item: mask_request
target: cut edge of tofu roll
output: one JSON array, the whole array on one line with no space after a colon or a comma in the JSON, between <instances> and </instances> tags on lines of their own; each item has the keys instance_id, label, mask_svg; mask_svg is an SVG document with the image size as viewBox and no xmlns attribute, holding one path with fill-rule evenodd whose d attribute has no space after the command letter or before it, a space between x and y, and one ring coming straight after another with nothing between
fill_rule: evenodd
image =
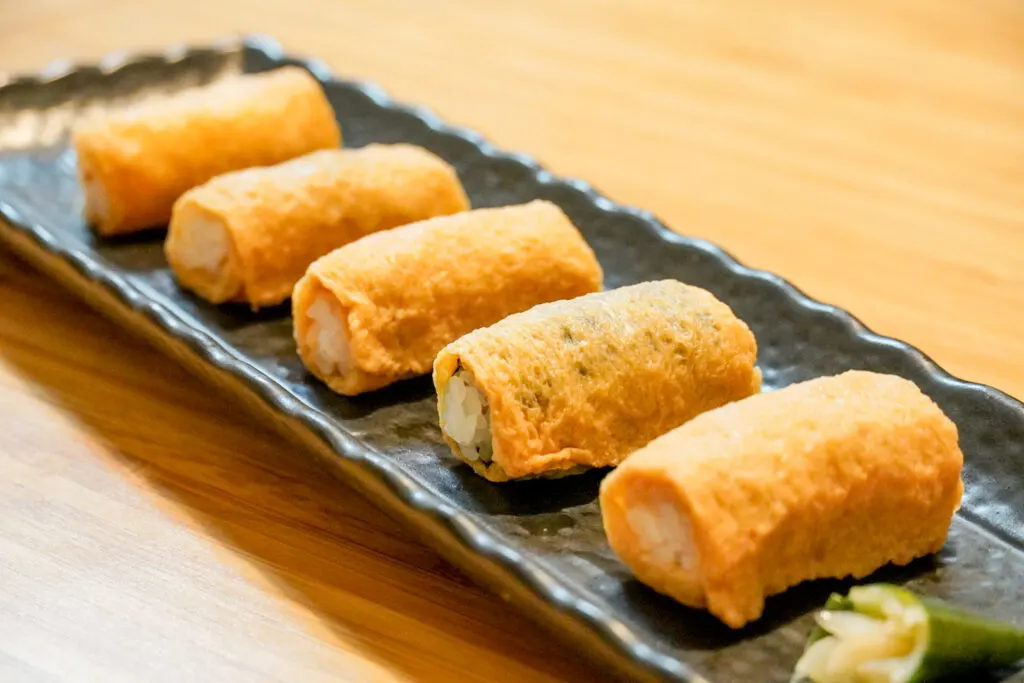
<instances>
[{"instance_id":1,"label":"cut edge of tofu roll","mask_svg":"<svg viewBox=\"0 0 1024 683\"><path fill-rule=\"evenodd\" d=\"M439 410L440 426L445 435L458 445L458 453L466 461L472 463L478 462L485 467L492 463L493 450L488 401L476 385L472 373L466 368L459 366L449 379L439 400L443 409Z\"/></svg>"},{"instance_id":2,"label":"cut edge of tofu roll","mask_svg":"<svg viewBox=\"0 0 1024 683\"><path fill-rule=\"evenodd\" d=\"M87 220L103 230L108 224L109 218L109 200L105 185L100 180L91 167L83 162L80 173L85 195L84 213Z\"/></svg>"},{"instance_id":3,"label":"cut edge of tofu roll","mask_svg":"<svg viewBox=\"0 0 1024 683\"><path fill-rule=\"evenodd\" d=\"M448 356L434 368L434 383L437 391L439 423L442 434L455 456L470 466L476 473L492 482L500 483L512 480L551 479L574 475L587 471L591 466L568 462L561 467L538 474L512 477L501 465L501 457L495 451L490 418L490 400L484 390L479 387L473 372L460 358Z\"/></svg>"},{"instance_id":4,"label":"cut edge of tofu roll","mask_svg":"<svg viewBox=\"0 0 1024 683\"><path fill-rule=\"evenodd\" d=\"M493 439L490 422L490 404L484 392L478 387L473 372L464 366L459 358L446 358L442 364L435 364L434 381L438 403L439 426L443 437L456 457L470 466L480 475L491 481L499 482L509 480L508 476L498 463L494 462Z\"/></svg>"},{"instance_id":5,"label":"cut edge of tofu roll","mask_svg":"<svg viewBox=\"0 0 1024 683\"><path fill-rule=\"evenodd\" d=\"M353 350L353 337L349 325L348 316L339 298L314 276L307 274L296 286L292 298L294 335L298 352L307 370L326 384L333 391L346 396L354 396L373 390L386 383L378 376L363 371L357 364Z\"/></svg>"},{"instance_id":6,"label":"cut edge of tofu roll","mask_svg":"<svg viewBox=\"0 0 1024 683\"><path fill-rule=\"evenodd\" d=\"M662 482L645 482L641 485L618 487L602 495L601 507L617 507L623 514L604 514L606 532L613 547L628 548L635 561L634 572L645 583L653 580L659 585L668 585L668 593L685 605L696 608L706 607L704 580L701 569L701 554L693 526L679 496L665 489Z\"/></svg>"},{"instance_id":7,"label":"cut edge of tofu roll","mask_svg":"<svg viewBox=\"0 0 1024 683\"><path fill-rule=\"evenodd\" d=\"M335 297L321 287L314 295L313 301L306 309L304 313L306 321L303 347L308 351L307 356L311 366L319 376L326 378L347 374L353 370L348 324Z\"/></svg>"},{"instance_id":8,"label":"cut edge of tofu roll","mask_svg":"<svg viewBox=\"0 0 1024 683\"><path fill-rule=\"evenodd\" d=\"M79 152L78 169L81 184L85 195L83 213L85 220L95 228L99 234L108 236L117 233L117 225L118 217L113 215L109 192L89 153L84 149Z\"/></svg>"},{"instance_id":9,"label":"cut edge of tofu roll","mask_svg":"<svg viewBox=\"0 0 1024 683\"><path fill-rule=\"evenodd\" d=\"M217 215L184 203L173 215L165 246L166 256L181 284L214 304L244 300L244 281L238 268L230 231L223 219Z\"/></svg>"}]
</instances>

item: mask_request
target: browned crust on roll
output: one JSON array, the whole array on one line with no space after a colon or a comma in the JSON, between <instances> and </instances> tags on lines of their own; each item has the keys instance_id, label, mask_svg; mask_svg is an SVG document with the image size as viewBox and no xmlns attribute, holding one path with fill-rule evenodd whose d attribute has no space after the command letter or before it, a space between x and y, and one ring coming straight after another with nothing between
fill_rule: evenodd
<instances>
[{"instance_id":1,"label":"browned crust on roll","mask_svg":"<svg viewBox=\"0 0 1024 683\"><path fill-rule=\"evenodd\" d=\"M164 224L169 220L173 203L182 193L220 174L242 168L274 164L319 149L337 147L342 137L332 109L317 80L299 67L285 67L268 73L238 76L117 111L80 127L73 134L81 183L86 189L86 217L101 235L123 234Z\"/></svg>"},{"instance_id":2,"label":"browned crust on roll","mask_svg":"<svg viewBox=\"0 0 1024 683\"><path fill-rule=\"evenodd\" d=\"M187 192L175 204L165 251L180 283L212 302L245 301L255 309L283 303L312 262L335 249L371 233L426 219L466 211L469 202L453 167L423 148L405 144L374 145L352 150L323 150L271 167L248 169L223 175ZM187 222L201 215L220 223L230 234L232 275L189 268L175 254Z\"/></svg>"},{"instance_id":3,"label":"browned crust on roll","mask_svg":"<svg viewBox=\"0 0 1024 683\"><path fill-rule=\"evenodd\" d=\"M380 388L401 379L428 373L438 351L460 335L542 302L576 296L599 289L603 273L592 251L564 213L550 202L536 201L524 205L472 211L413 224L365 237L316 261L296 287L293 297L295 332L301 355L315 375L306 338L309 322L304 313L318 292L327 291L337 301L348 327L354 370L344 375L321 377L335 392L352 395Z\"/></svg>"},{"instance_id":4,"label":"browned crust on roll","mask_svg":"<svg viewBox=\"0 0 1024 683\"><path fill-rule=\"evenodd\" d=\"M737 628L762 615L765 598L803 581L820 578L865 577L889 562L901 565L941 549L962 494L961 471L963 460L954 423L911 382L891 375L854 371L834 377L817 379L741 401L703 415L638 450L602 483L600 501L605 527L611 546L641 581L691 607L706 607L729 626ZM637 516L655 504L687 521L694 541L689 569L663 538L653 546L637 528ZM655 533L663 534L670 524L661 524Z\"/></svg>"},{"instance_id":5,"label":"browned crust on roll","mask_svg":"<svg viewBox=\"0 0 1024 683\"><path fill-rule=\"evenodd\" d=\"M760 389L760 371L755 367L757 348L753 333L729 308L705 290L669 280L641 284L541 306L469 334L443 349L434 363L434 382L442 401L449 378L461 366L471 372L488 405L493 447L492 463L463 458L457 444L446 437L454 452L484 477L496 481L535 476L559 476L582 468L612 466L653 438L710 409L753 394Z\"/></svg>"}]
</instances>

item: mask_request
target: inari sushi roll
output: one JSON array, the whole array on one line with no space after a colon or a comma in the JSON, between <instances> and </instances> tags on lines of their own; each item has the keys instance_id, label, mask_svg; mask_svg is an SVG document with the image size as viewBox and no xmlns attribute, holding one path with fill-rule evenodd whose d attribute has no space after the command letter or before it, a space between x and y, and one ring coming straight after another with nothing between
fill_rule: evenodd
<instances>
[{"instance_id":1,"label":"inari sushi roll","mask_svg":"<svg viewBox=\"0 0 1024 683\"><path fill-rule=\"evenodd\" d=\"M454 454L490 481L571 474L590 467L615 466L640 446L703 412L759 392L761 376L756 366L757 346L752 332L729 308L707 291L670 280L644 283L540 306L464 336L442 350L435 361L433 377L438 396L440 427Z\"/></svg>"},{"instance_id":2,"label":"inari sushi roll","mask_svg":"<svg viewBox=\"0 0 1024 683\"><path fill-rule=\"evenodd\" d=\"M602 482L600 500L604 525L611 547L641 581L691 607L707 609L730 627L738 628L762 615L765 598L809 579L863 577L889 563L901 565L941 549L961 499L963 458L955 425L912 383L899 377L852 370L841 375L812 380L728 405L703 415L647 444Z\"/></svg>"},{"instance_id":3,"label":"inari sushi roll","mask_svg":"<svg viewBox=\"0 0 1024 683\"><path fill-rule=\"evenodd\" d=\"M79 177L85 192L85 217L100 235L126 234L168 222L173 204L181 194L219 174L248 167L275 164L315 150L340 146L341 134L331 106L316 79L299 67L286 67L262 74L242 75L129 107L77 128L72 141L77 152Z\"/></svg>"},{"instance_id":4,"label":"inari sushi roll","mask_svg":"<svg viewBox=\"0 0 1024 683\"><path fill-rule=\"evenodd\" d=\"M270 167L254 168L221 175L187 192L175 203L165 246L165 253L179 283L210 302L245 301L254 309L283 303L313 261L337 248L371 233L430 218L467 210L468 201L456 173L446 162L424 149L406 144L368 146L354 150L323 150Z\"/></svg>"},{"instance_id":5,"label":"inari sushi roll","mask_svg":"<svg viewBox=\"0 0 1024 683\"><path fill-rule=\"evenodd\" d=\"M603 273L591 249L565 214L553 203L537 201L523 205L475 210L421 222L368 236L337 250L313 263L293 292L294 331L301 358L309 370L336 391L349 396L375 390L402 379L429 373L436 354L447 344L470 331L541 303L598 291Z\"/></svg>"}]
</instances>

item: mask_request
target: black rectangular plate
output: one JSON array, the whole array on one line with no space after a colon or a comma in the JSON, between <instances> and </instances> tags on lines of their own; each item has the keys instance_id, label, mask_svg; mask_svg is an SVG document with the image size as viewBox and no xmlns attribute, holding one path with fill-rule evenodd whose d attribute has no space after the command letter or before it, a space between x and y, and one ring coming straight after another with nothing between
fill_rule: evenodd
<instances>
[{"instance_id":1,"label":"black rectangular plate","mask_svg":"<svg viewBox=\"0 0 1024 683\"><path fill-rule=\"evenodd\" d=\"M470 131L448 126L426 110L397 104L375 86L336 78L320 62L289 57L270 39L253 37L206 47L178 47L159 55L113 56L92 67L54 66L38 76L0 81L0 238L102 310L171 353L326 459L337 472L476 578L628 677L705 682L787 681L809 628L811 611L844 582L813 582L769 600L764 618L741 631L731 631L706 614L684 608L638 584L608 550L595 497L603 471L566 479L493 485L456 462L441 441L430 379L414 380L356 400L332 395L305 372L293 348L288 306L256 314L236 307L213 308L178 289L162 256L160 233L113 241L97 240L80 218L83 198L74 176L75 157L68 145L67 126L84 112L155 92L176 90L238 71L261 71L285 64L302 64L322 81L343 128L346 146L399 141L423 145L455 165L475 207L500 206L542 197L558 203L580 228L603 264L609 288L657 278L676 278L711 290L746 320L757 336L766 389L853 368L890 372L911 379L936 400L958 425L966 458L964 503L943 552L904 568L886 568L875 577L905 583L925 593L946 597L995 617L1017 619L1024 592L1024 406L994 389L954 379L907 344L875 335L844 311L812 301L777 276L746 268L712 244L674 234L646 212L613 204L583 182L555 177L528 158L498 150Z\"/></svg>"}]
</instances>

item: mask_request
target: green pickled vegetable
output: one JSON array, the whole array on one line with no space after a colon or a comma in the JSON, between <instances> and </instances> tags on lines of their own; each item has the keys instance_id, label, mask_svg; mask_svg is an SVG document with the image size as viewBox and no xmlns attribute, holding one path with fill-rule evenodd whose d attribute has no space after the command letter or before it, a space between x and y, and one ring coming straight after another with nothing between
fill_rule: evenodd
<instances>
[{"instance_id":1,"label":"green pickled vegetable","mask_svg":"<svg viewBox=\"0 0 1024 683\"><path fill-rule=\"evenodd\" d=\"M852 588L847 596L833 594L816 617L817 625L810 635L805 652L797 664L793 680L817 683L924 683L1013 665L1024 658L1024 628L978 616L939 600L920 597L901 587L883 583Z\"/></svg>"}]
</instances>

